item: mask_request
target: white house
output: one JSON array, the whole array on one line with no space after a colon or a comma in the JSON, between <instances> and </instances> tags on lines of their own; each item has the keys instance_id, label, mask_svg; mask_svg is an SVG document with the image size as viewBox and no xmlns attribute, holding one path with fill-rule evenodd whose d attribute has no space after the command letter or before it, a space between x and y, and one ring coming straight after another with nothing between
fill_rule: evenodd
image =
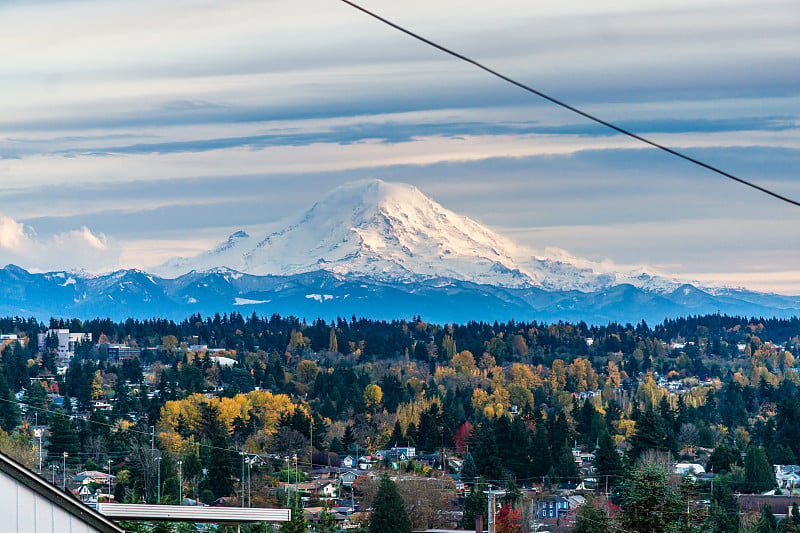
<instances>
[{"instance_id":1,"label":"white house","mask_svg":"<svg viewBox=\"0 0 800 533\"><path fill-rule=\"evenodd\" d=\"M5 455L0 452L0 516L2 516L2 532L7 533L124 533L124 530L96 511L86 506L73 496L57 488Z\"/></svg>"},{"instance_id":2,"label":"white house","mask_svg":"<svg viewBox=\"0 0 800 533\"><path fill-rule=\"evenodd\" d=\"M776 481L779 487L783 489L787 489L791 490L796 488L800 488L800 466L796 465L773 465L775 474Z\"/></svg>"},{"instance_id":3,"label":"white house","mask_svg":"<svg viewBox=\"0 0 800 533\"><path fill-rule=\"evenodd\" d=\"M705 469L702 465L694 463L676 463L673 468L675 473L682 477L688 477L692 479L696 479L699 476L706 473Z\"/></svg>"}]
</instances>

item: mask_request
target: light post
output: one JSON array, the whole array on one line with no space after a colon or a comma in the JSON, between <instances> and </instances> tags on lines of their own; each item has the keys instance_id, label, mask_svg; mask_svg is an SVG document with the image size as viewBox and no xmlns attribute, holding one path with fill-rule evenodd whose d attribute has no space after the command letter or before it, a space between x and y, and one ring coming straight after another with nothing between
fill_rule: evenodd
<instances>
[{"instance_id":1,"label":"light post","mask_svg":"<svg viewBox=\"0 0 800 533\"><path fill-rule=\"evenodd\" d=\"M107 462L108 478L108 493L107 500L110 504L111 498L111 474L110 472L112 460L108 458Z\"/></svg>"},{"instance_id":2,"label":"light post","mask_svg":"<svg viewBox=\"0 0 800 533\"><path fill-rule=\"evenodd\" d=\"M286 458L287 464L287 509L290 505L289 506L290 487L290 458L287 454Z\"/></svg>"},{"instance_id":3,"label":"light post","mask_svg":"<svg viewBox=\"0 0 800 533\"><path fill-rule=\"evenodd\" d=\"M157 463L158 468L157 481L158 481L157 486L157 499L156 504L160 503L161 497L161 457L159 456L154 458Z\"/></svg>"},{"instance_id":4,"label":"light post","mask_svg":"<svg viewBox=\"0 0 800 533\"><path fill-rule=\"evenodd\" d=\"M58 468L59 467L55 464L51 464L49 467L52 473L52 483L55 487L55 473Z\"/></svg>"},{"instance_id":5,"label":"light post","mask_svg":"<svg viewBox=\"0 0 800 533\"><path fill-rule=\"evenodd\" d=\"M251 506L251 471L253 459L251 458L248 462L248 508L252 507Z\"/></svg>"},{"instance_id":6,"label":"light post","mask_svg":"<svg viewBox=\"0 0 800 533\"><path fill-rule=\"evenodd\" d=\"M182 460L179 460L177 463L179 470L179 505L182 505Z\"/></svg>"},{"instance_id":7,"label":"light post","mask_svg":"<svg viewBox=\"0 0 800 533\"><path fill-rule=\"evenodd\" d=\"M245 452L240 452L242 459L242 468L240 482L240 491L241 507L244 508L244 484L245 462Z\"/></svg>"},{"instance_id":8,"label":"light post","mask_svg":"<svg viewBox=\"0 0 800 533\"><path fill-rule=\"evenodd\" d=\"M62 456L63 462L63 471L62 486L62 490L66 490L66 458L68 457L68 453L67 452L63 452Z\"/></svg>"},{"instance_id":9,"label":"light post","mask_svg":"<svg viewBox=\"0 0 800 533\"><path fill-rule=\"evenodd\" d=\"M36 437L38 438L38 458L39 466L38 471L41 476L42 470L42 429L37 427L34 432Z\"/></svg>"}]
</instances>

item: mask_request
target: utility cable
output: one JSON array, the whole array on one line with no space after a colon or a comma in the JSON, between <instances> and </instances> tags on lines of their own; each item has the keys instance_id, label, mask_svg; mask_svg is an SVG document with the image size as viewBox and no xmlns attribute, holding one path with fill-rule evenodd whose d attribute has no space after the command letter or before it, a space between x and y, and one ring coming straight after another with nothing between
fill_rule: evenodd
<instances>
[{"instance_id":1,"label":"utility cable","mask_svg":"<svg viewBox=\"0 0 800 533\"><path fill-rule=\"evenodd\" d=\"M554 97L520 82L460 53L422 36L367 9L350 0L340 0L344 3L409 36L460 60L470 64L502 80L579 115L638 141L716 173L728 179L749 187L787 203L800 207L800 202L787 197L745 179L736 176L719 168L644 137L629 130L602 119Z\"/></svg>"}]
</instances>

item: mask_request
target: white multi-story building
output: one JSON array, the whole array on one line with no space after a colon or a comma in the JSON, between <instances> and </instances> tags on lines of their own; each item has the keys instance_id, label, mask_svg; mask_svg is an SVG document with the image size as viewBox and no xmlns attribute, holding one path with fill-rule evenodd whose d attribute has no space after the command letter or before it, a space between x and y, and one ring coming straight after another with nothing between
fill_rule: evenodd
<instances>
[{"instance_id":1,"label":"white multi-story building","mask_svg":"<svg viewBox=\"0 0 800 533\"><path fill-rule=\"evenodd\" d=\"M69 332L69 329L51 329L46 332L38 334L38 343L40 351L43 351L46 345L48 337L56 337L58 342L57 349L58 356L66 360L70 360L74 355L76 345L82 341L92 341L92 333Z\"/></svg>"}]
</instances>

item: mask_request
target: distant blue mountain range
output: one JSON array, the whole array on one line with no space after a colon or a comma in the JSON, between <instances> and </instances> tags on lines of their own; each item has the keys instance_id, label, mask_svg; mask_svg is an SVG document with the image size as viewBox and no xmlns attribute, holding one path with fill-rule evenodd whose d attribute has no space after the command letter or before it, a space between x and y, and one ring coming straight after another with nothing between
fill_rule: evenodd
<instances>
[{"instance_id":1,"label":"distant blue mountain range","mask_svg":"<svg viewBox=\"0 0 800 533\"><path fill-rule=\"evenodd\" d=\"M713 294L687 284L672 291L659 293L622 284L591 292L572 290L547 290L535 287L517 288L501 287L446 278L412 278L402 281L378 280L365 276L335 274L324 270L284 276L254 276L222 268L204 272L191 272L173 279L162 278L137 270L123 270L99 276L63 272L31 273L12 264L0 270L0 315L30 317L46 320L51 317L108 318L114 319L163 317L180 320L194 313L208 314L229 312L291 315L307 319L364 316L377 319L412 318L418 315L429 321L448 322L524 320L585 322L599 324L611 321L636 323L643 320L653 323L668 317L714 313L734 315L786 317L800 315L800 298L733 289L715 290Z\"/></svg>"}]
</instances>

